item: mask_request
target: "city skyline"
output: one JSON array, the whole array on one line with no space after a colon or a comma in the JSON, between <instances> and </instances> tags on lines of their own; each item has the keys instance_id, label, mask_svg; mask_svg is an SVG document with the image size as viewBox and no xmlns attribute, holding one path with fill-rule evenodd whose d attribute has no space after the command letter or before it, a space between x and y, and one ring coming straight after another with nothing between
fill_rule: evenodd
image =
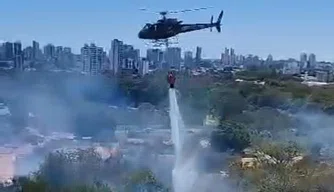
<instances>
[{"instance_id":1,"label":"city skyline","mask_svg":"<svg viewBox=\"0 0 334 192\"><path fill-rule=\"evenodd\" d=\"M268 58L271 58L271 60L288 60L293 59L299 61L303 55L310 56L308 55L313 55L317 58L317 57L316 54L312 53L302 52L296 57L282 58L284 59L278 58L274 58L272 54L269 54L265 57L261 57L258 55L250 53L246 54L242 54L237 51L232 47L224 47L221 53L219 58L206 58L202 56L202 47L198 46L191 50L187 49L183 49L182 47L176 46L171 46L167 48L175 48L180 49L182 59L185 59L186 55L199 53L201 55L193 55L193 58L198 60L198 56L199 57L203 59L208 59L221 60L223 55L227 53L225 52L231 50L233 53L233 55L246 57L250 56L253 57L257 57L262 60L268 60ZM84 43L80 48L80 49L79 53L77 53L73 52L71 47L64 45L57 45L52 43L48 43L44 45L41 45L38 41L34 40L29 44L25 46L22 45L22 41L18 40L14 41L4 41L0 40L0 47L1 45L5 46L6 43L10 43L14 45L18 43L19 43L22 49L29 49L33 47L34 47L34 43L38 43L40 53L44 53L46 48L52 46L55 48L58 47L64 48L69 50L71 54L77 55L82 55L82 48L93 45L99 48L109 56L110 54L111 48L109 49L103 47L93 42L88 43ZM164 48L158 47L149 47L142 51L141 51L135 47L133 46L135 45L128 44L120 39L112 39L114 40L110 40L113 48L113 43L114 41L118 41L125 45L125 46L129 46L136 50L139 50L139 56L142 58L147 58L148 51L153 50L159 50L163 52L164 52L168 49ZM333 63L333 62L325 60L319 60L317 59L317 63L318 62L328 62Z\"/></svg>"},{"instance_id":2,"label":"city skyline","mask_svg":"<svg viewBox=\"0 0 334 192\"><path fill-rule=\"evenodd\" d=\"M112 49L109 50L109 54L101 47L94 44L85 44L81 49L81 54L75 56L70 47L48 44L41 49L39 42L33 41L31 46L23 48L21 42L6 42L0 46L0 65L5 69L14 69L19 71L34 70L40 69L45 70L62 70L67 69L79 72L85 74L96 75L107 72L114 75L124 72L141 75L148 74L150 70L168 69L172 68L176 70L207 68L217 67L224 70L233 67L247 68L258 67L273 67L281 73L293 75L302 73L306 71L316 75L316 78L326 82L332 80L333 74L333 63L323 62L317 62L316 54L311 54L301 53L299 61L293 59L275 61L271 54L264 60L255 55L237 55L234 48L226 48L222 54L220 60L206 60L202 59L202 48L197 46L195 55L190 51L185 51L182 62L181 48L177 47L170 47L164 51L160 49L148 49L145 57L140 57L140 50L117 39L112 40Z\"/></svg>"},{"instance_id":3,"label":"city skyline","mask_svg":"<svg viewBox=\"0 0 334 192\"><path fill-rule=\"evenodd\" d=\"M232 2L211 0L205 2L185 0L175 5L174 0L167 2L157 2L146 0L138 2L123 1L113 2L101 0L97 2L79 1L73 1L69 2L61 0L56 2L44 2L40 0L34 0L18 4L8 0L3 0L2 5L7 8L0 13L0 18L4 18L0 25L3 30L0 40L11 41L20 40L24 47L31 45L32 40L36 40L43 46L49 43L71 47L74 53L79 53L82 46L86 43L95 43L109 51L111 44L111 40L117 38L140 49L142 56L146 54L145 49L150 48L145 46L146 41L138 39L137 34L146 22L155 22L160 16L139 11L139 8L144 7L154 11L169 9L176 10L199 7L214 6L215 8L207 10L184 14L170 15L190 23L197 22L207 22L212 14L216 18L220 9L224 9L225 13L221 34L207 30L182 35L178 36L180 46L185 51L195 51L197 45L203 48L203 58L219 58L225 47L233 47L238 54L253 54L265 58L271 53L275 59L286 58L299 58L300 53L304 52L317 54L317 60L334 61L334 47L329 44L334 41L334 25L330 18L334 18L334 14L329 8L334 6L334 2L325 0L318 2L307 0L302 1L298 0L292 2L285 0L281 1L269 2L258 0L247 2L236 1Z\"/></svg>"}]
</instances>

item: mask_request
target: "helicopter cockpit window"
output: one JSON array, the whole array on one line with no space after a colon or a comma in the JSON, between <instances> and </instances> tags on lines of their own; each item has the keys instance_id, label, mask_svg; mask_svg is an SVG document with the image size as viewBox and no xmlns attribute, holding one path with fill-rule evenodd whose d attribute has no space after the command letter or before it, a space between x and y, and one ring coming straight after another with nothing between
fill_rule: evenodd
<instances>
[{"instance_id":1,"label":"helicopter cockpit window","mask_svg":"<svg viewBox=\"0 0 334 192\"><path fill-rule=\"evenodd\" d=\"M146 24L144 27L144 29L149 29L153 26L150 24Z\"/></svg>"}]
</instances>

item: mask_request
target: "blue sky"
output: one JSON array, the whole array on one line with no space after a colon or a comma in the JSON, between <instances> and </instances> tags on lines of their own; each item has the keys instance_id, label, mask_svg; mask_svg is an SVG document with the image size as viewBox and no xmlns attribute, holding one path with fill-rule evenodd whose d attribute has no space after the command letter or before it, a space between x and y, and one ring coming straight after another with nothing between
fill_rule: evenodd
<instances>
[{"instance_id":1,"label":"blue sky","mask_svg":"<svg viewBox=\"0 0 334 192\"><path fill-rule=\"evenodd\" d=\"M0 0L1 9L0 14L0 39L7 41L21 40L24 45L29 45L34 38L43 45L47 43L72 47L74 52L78 52L81 46L85 43L92 42L109 49L111 39L118 38L141 49L143 54L147 47L146 42L137 38L138 32L146 22L152 22L159 18L158 15L138 10L143 7L155 11L166 10L176 10L191 8L213 6L214 8L207 10L173 15L189 23L198 22L209 22L211 14L216 18L221 8L226 12L223 19L222 33L207 30L180 35L178 39L180 46L187 50L195 50L196 45L203 47L203 56L218 58L225 47L234 47L237 53L246 54L250 53L265 57L270 53L276 58L298 58L302 51L309 53L314 52L319 60L325 60L334 61L334 0L328 0L205 0L170 0L166 1L152 0L61 0L54 1L48 0Z\"/></svg>"}]
</instances>

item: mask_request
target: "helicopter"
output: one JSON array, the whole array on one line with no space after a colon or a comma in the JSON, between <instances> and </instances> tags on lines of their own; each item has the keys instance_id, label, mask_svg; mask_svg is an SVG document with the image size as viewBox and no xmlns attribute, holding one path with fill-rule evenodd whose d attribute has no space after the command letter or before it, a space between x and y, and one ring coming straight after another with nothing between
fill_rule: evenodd
<instances>
[{"instance_id":1,"label":"helicopter","mask_svg":"<svg viewBox=\"0 0 334 192\"><path fill-rule=\"evenodd\" d=\"M152 40L156 43L160 43L158 42L163 40L168 48L168 39L176 36L179 34L184 33L210 28L210 32L214 26L218 32L221 33L221 21L223 16L224 10L221 11L216 22L213 22L213 15L211 18L211 22L209 23L182 24L184 22L175 18L168 18L166 17L168 13L180 13L199 10L204 9L208 8L199 8L195 9L189 9L178 11L163 11L158 13L163 17L154 23L148 23L142 28L138 34L139 39ZM145 8L140 10L146 10Z\"/></svg>"}]
</instances>

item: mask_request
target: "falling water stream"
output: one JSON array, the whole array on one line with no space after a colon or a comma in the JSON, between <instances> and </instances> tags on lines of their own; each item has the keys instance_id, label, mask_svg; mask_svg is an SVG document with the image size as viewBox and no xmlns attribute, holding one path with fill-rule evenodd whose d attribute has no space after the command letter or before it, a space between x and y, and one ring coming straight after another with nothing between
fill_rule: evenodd
<instances>
[{"instance_id":1,"label":"falling water stream","mask_svg":"<svg viewBox=\"0 0 334 192\"><path fill-rule=\"evenodd\" d=\"M198 175L195 170L195 166L194 159L189 157L186 157L183 150L184 138L184 125L182 117L180 113L178 104L177 100L176 89L169 89L170 112L169 110L171 125L171 134L172 141L174 145L175 156L174 167L172 172L173 182L173 188L174 192L185 192L196 191L193 187L197 179Z\"/></svg>"}]
</instances>

